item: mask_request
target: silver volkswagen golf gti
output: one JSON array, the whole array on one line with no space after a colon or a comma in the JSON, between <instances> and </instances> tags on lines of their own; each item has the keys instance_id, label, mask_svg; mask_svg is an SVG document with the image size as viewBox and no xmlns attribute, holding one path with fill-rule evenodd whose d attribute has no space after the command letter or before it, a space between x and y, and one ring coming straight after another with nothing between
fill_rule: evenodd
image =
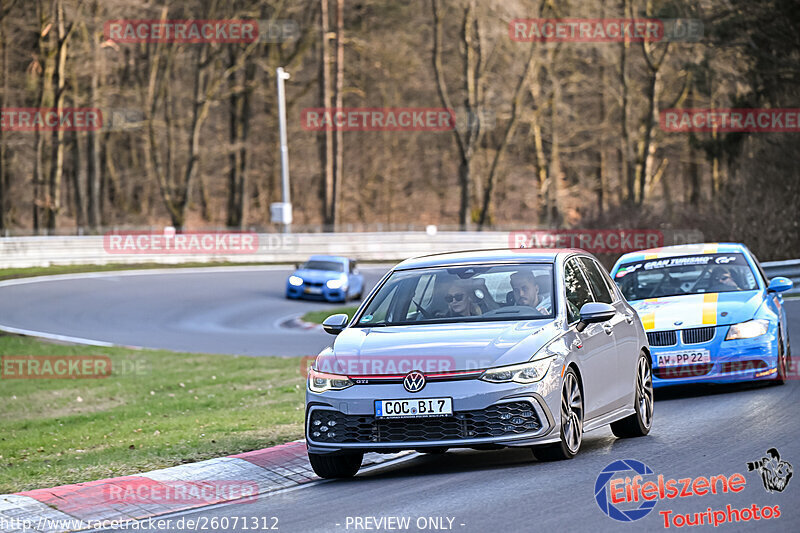
<instances>
[{"instance_id":1,"label":"silver volkswagen golf gti","mask_svg":"<svg viewBox=\"0 0 800 533\"><path fill-rule=\"evenodd\" d=\"M648 435L653 419L653 395L649 348L640 320L597 260L580 250L527 250L480 251L432 255L406 260L387 273L350 320L347 315L334 315L325 320L323 329L337 336L333 345L318 355L309 372L306 399L305 433L310 461L315 473L324 478L355 476L367 451L391 453L407 449L436 453L459 447L490 449L504 446L531 447L537 460L571 459L579 450L584 432L609 424L618 438Z\"/></svg>"}]
</instances>

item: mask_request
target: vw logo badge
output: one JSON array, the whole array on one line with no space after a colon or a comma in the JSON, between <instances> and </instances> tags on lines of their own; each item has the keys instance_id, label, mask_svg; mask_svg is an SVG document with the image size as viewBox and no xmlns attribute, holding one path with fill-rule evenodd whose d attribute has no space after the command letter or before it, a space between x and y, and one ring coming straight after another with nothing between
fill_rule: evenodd
<instances>
[{"instance_id":1,"label":"vw logo badge","mask_svg":"<svg viewBox=\"0 0 800 533\"><path fill-rule=\"evenodd\" d=\"M405 377L403 381L403 385L405 389L409 392L413 393L418 392L423 389L426 383L425 377L421 372L417 371L413 371L408 373Z\"/></svg>"}]
</instances>

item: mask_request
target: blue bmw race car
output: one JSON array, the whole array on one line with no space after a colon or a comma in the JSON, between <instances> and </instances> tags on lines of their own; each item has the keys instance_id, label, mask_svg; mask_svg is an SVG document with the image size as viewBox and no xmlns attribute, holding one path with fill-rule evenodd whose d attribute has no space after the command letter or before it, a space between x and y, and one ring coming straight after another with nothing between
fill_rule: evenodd
<instances>
[{"instance_id":1,"label":"blue bmw race car","mask_svg":"<svg viewBox=\"0 0 800 533\"><path fill-rule=\"evenodd\" d=\"M334 302L344 302L351 298L360 299L364 288L364 282L363 275L359 273L354 260L338 256L314 255L304 265L298 265L297 270L291 274L287 280L286 291L286 297L291 299L304 298L320 299Z\"/></svg>"},{"instance_id":2,"label":"blue bmw race car","mask_svg":"<svg viewBox=\"0 0 800 533\"><path fill-rule=\"evenodd\" d=\"M780 384L785 380L789 366L790 350L786 318L781 293L792 287L792 281L781 276L768 280L755 257L744 245L732 243L715 243L664 247L625 254L616 262L611 274L623 294L639 314L651 347L654 387L701 382L727 382L749 380L774 380Z\"/></svg>"}]
</instances>

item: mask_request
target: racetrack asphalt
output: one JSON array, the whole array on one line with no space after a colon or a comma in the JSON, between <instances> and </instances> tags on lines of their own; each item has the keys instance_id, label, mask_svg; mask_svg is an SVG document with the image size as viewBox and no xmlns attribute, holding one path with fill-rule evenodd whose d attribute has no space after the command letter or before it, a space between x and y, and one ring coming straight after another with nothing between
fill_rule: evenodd
<instances>
[{"instance_id":1,"label":"racetrack asphalt","mask_svg":"<svg viewBox=\"0 0 800 533\"><path fill-rule=\"evenodd\" d=\"M315 301L287 300L284 295L286 279L292 270L288 267L225 267L217 268L82 274L57 277L51 280L24 279L0 285L0 327L16 330L131 346L189 352L253 355L303 356L315 355L334 339L319 329L305 330L282 327L280 322L310 311L361 303L334 304ZM386 271L387 267L362 266L361 270L365 278L365 296Z\"/></svg>"},{"instance_id":2,"label":"racetrack asphalt","mask_svg":"<svg viewBox=\"0 0 800 533\"><path fill-rule=\"evenodd\" d=\"M316 481L293 489L264 496L251 503L230 503L161 517L137 524L139 531L214 531L238 532L275 530L285 532L416 531L505 532L551 530L562 531L665 531L664 513L681 514L734 510L779 506L780 517L721 524L718 529L708 525L679 527L671 522L668 530L726 529L732 531L799 531L800 523L800 480L792 478L783 492L767 492L758 473L748 471L747 463L760 460L769 448L776 448L786 462L800 468L800 421L796 412L800 399L800 383L797 375L783 387L759 384L685 387L656 391L655 422L650 436L629 440L615 439L607 427L586 434L579 455L571 461L544 463L535 461L527 448L492 451L457 450L443 455L415 455L407 460L360 474L350 481ZM191 351L193 346L204 352L266 354L261 343L280 339L280 351L305 356L330 341L320 331L288 331L276 325L280 318L323 306L317 303L284 301L281 292L287 271L219 273L117 277L12 286L0 288L0 323L7 324L10 317L20 328L49 327L49 331L76 336L100 335L115 342ZM602 469L615 460L640 460L667 480L740 473L746 482L742 491L662 499L648 515L632 523L619 522L603 514L595 499L595 483ZM800 300L786 301L790 335L796 349L800 344ZM378 529L376 521L391 517L410 520L408 528L397 522L381 522L395 527ZM381 272L374 272L367 282L373 284Z\"/></svg>"},{"instance_id":3,"label":"racetrack asphalt","mask_svg":"<svg viewBox=\"0 0 800 533\"><path fill-rule=\"evenodd\" d=\"M250 504L229 504L169 516L169 531L188 531L188 520L195 520L194 527L216 523L218 531L245 532L255 519L261 525L276 524L280 532L414 531L503 532L542 531L663 531L667 530L800 531L800 480L791 479L783 492L767 492L758 473L747 469L747 463L760 460L773 447L796 469L800 466L800 422L797 407L800 402L800 375L781 386L754 384L657 389L654 427L649 436L636 439L616 439L607 427L586 434L580 453L574 460L549 463L536 462L527 448L492 451L457 450L443 455L422 455L342 481L320 481L292 490L266 496ZM594 497L595 483L601 471L613 461L637 459L668 480L741 474L746 482L740 491L662 499L646 517L626 524L604 515ZM728 505L737 510L778 506L780 517L722 524L706 525L677 527L674 521L665 529L665 514L669 517L698 513L728 512ZM786 302L791 337L800 346L800 300ZM408 524L392 522L396 529L387 528L390 522L377 522L390 516L409 520ZM144 531L160 531L143 523Z\"/></svg>"}]
</instances>

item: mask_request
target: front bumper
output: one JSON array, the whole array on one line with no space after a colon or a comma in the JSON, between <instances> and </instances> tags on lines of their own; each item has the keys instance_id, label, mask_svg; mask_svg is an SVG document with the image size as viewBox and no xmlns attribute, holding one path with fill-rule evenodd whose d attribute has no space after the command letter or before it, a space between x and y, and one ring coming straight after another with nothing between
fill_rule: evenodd
<instances>
[{"instance_id":1,"label":"front bumper","mask_svg":"<svg viewBox=\"0 0 800 533\"><path fill-rule=\"evenodd\" d=\"M653 387L660 387L698 383L729 383L746 381L775 379L778 371L778 340L772 328L767 334L755 338L726 341L724 338L728 330L728 326L716 327L716 333L713 339L705 343L683 344L679 335L677 345L665 347L651 345L653 368ZM684 351L689 352L696 349L709 349L711 362L700 364L671 367L658 367L658 354L667 352Z\"/></svg>"},{"instance_id":2,"label":"front bumper","mask_svg":"<svg viewBox=\"0 0 800 533\"><path fill-rule=\"evenodd\" d=\"M560 400L557 387L552 387L547 377L552 373L557 378L557 373L551 371L541 382L531 385L487 383L476 379L430 382L418 393L409 393L399 384L356 385L344 390L318 394L307 391L305 434L309 453L334 453L342 451L376 451L389 453L408 449L510 446L524 446L558 441L559 437L557 429ZM380 399L420 399L447 397L453 398L453 416L421 418L375 418L374 401Z\"/></svg>"},{"instance_id":3,"label":"front bumper","mask_svg":"<svg viewBox=\"0 0 800 533\"><path fill-rule=\"evenodd\" d=\"M306 299L321 300L333 302L340 302L346 300L347 288L345 287L338 289L329 289L324 283L311 285L305 283L300 286L295 286L287 283L286 290L286 297L296 299Z\"/></svg>"}]
</instances>

